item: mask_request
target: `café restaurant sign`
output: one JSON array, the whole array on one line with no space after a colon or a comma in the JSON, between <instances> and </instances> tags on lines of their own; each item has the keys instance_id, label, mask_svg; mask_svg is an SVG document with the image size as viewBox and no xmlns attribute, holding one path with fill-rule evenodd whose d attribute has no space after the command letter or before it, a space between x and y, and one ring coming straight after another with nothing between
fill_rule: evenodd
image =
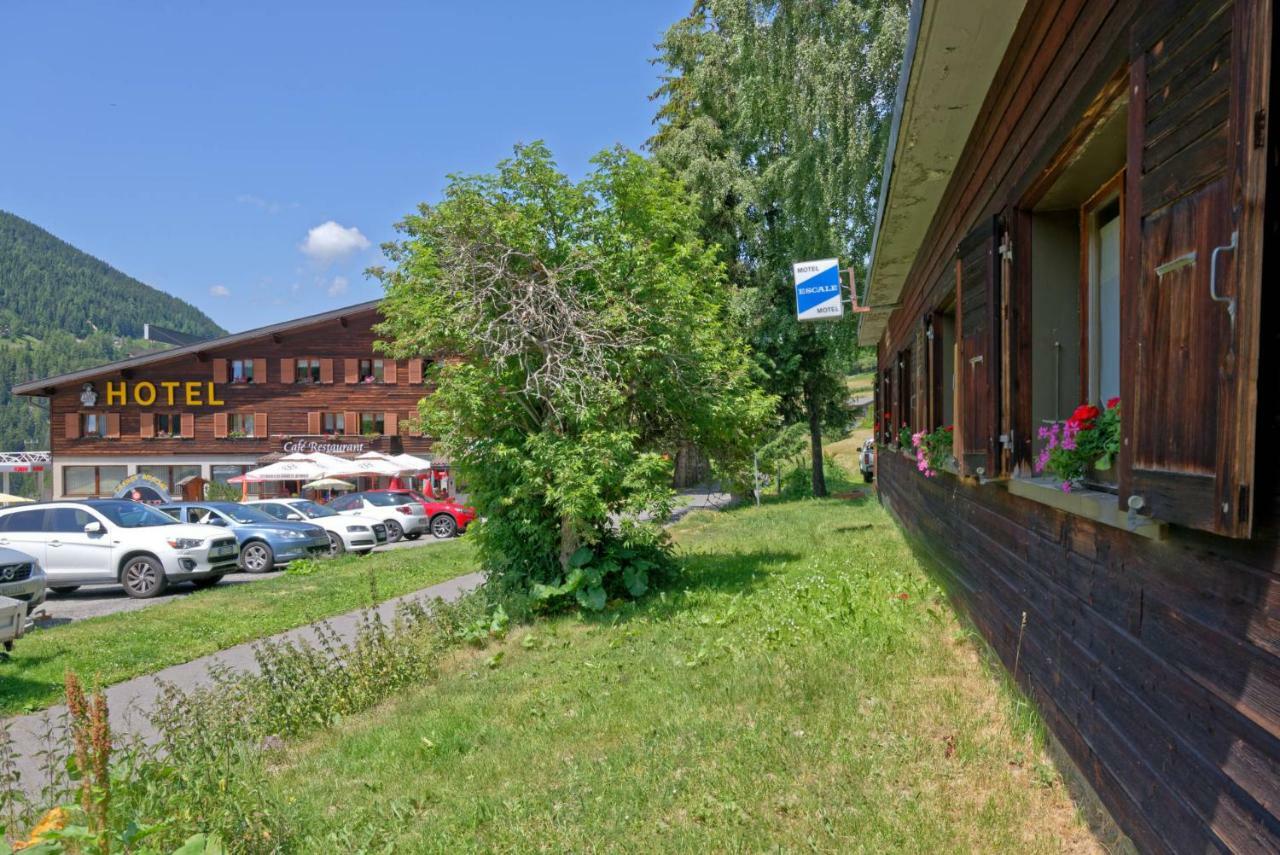
<instances>
[{"instance_id":1,"label":"caf\u00e9 restaurant sign","mask_svg":"<svg viewBox=\"0 0 1280 855\"><path fill-rule=\"evenodd\" d=\"M346 439L341 437L325 436L318 437L292 437L284 441L281 446L282 451L288 453L301 453L305 454L319 452L329 454L358 454L367 450L367 443L363 439L357 438Z\"/></svg>"},{"instance_id":2,"label":"caf\u00e9 restaurant sign","mask_svg":"<svg viewBox=\"0 0 1280 855\"><path fill-rule=\"evenodd\" d=\"M206 406L217 407L224 406L224 401L218 395L215 383L208 381L162 381L155 383L148 381L105 381L105 406L123 406L131 404L144 407L155 406Z\"/></svg>"}]
</instances>

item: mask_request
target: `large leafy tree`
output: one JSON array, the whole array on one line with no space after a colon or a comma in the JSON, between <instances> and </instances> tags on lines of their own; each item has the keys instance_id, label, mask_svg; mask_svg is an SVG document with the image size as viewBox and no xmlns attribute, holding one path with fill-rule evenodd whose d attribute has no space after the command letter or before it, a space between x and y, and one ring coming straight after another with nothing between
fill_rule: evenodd
<instances>
[{"instance_id":1,"label":"large leafy tree","mask_svg":"<svg viewBox=\"0 0 1280 855\"><path fill-rule=\"evenodd\" d=\"M681 184L652 161L618 148L596 156L591 174L576 184L559 171L543 144L522 146L492 174L453 177L440 204L424 205L400 224L403 239L386 247L392 266L378 272L386 288L383 330L389 351L400 356L443 356L432 371L436 390L420 404L421 423L447 450L487 520L476 535L489 573L537 593L575 594L584 605L601 608L607 595L643 592L660 532L639 518L664 518L672 497L670 452L682 439L693 440L731 471L745 466L754 436L773 404L752 381L747 347L731 322L725 272L717 254L698 234L700 222Z\"/></svg>"},{"instance_id":2,"label":"large leafy tree","mask_svg":"<svg viewBox=\"0 0 1280 855\"><path fill-rule=\"evenodd\" d=\"M657 48L666 73L658 94L658 129L649 145L660 163L679 174L697 202L704 238L719 245L733 283L739 287L738 314L750 337L769 389L779 397L784 418L808 423L812 449L814 494L826 494L821 448L822 424L843 418L844 378L856 357L854 322L796 323L789 265L796 261L835 256L860 272L869 252L881 171L907 20L906 0L697 0L691 14L671 27Z\"/></svg>"}]
</instances>

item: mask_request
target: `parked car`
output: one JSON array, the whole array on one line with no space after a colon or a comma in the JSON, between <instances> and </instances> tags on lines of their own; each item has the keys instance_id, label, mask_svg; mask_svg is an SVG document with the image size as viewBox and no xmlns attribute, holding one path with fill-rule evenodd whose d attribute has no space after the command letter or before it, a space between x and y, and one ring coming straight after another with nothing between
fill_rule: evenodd
<instances>
[{"instance_id":1,"label":"parked car","mask_svg":"<svg viewBox=\"0 0 1280 855\"><path fill-rule=\"evenodd\" d=\"M414 540L430 530L430 520L421 504L415 500L398 492L380 491L366 491L347 494L330 502L328 507L344 515L367 516L379 519L385 524L388 542L394 543L406 538Z\"/></svg>"},{"instance_id":2,"label":"parked car","mask_svg":"<svg viewBox=\"0 0 1280 855\"><path fill-rule=\"evenodd\" d=\"M179 502L161 505L160 509L179 521L217 526L234 534L240 548L240 568L248 572L257 573L267 572L301 558L325 556L329 553L330 545L327 533L322 527L308 523L279 520L259 509L237 502Z\"/></svg>"},{"instance_id":3,"label":"parked car","mask_svg":"<svg viewBox=\"0 0 1280 855\"><path fill-rule=\"evenodd\" d=\"M467 506L460 505L452 501L430 498L418 491L406 489L376 489L367 492L374 494L383 493L395 495L410 499L421 505L429 521L431 533L440 538L449 538L465 532L466 527L477 517L475 509ZM411 539L415 539L417 535L407 535Z\"/></svg>"},{"instance_id":4,"label":"parked car","mask_svg":"<svg viewBox=\"0 0 1280 855\"><path fill-rule=\"evenodd\" d=\"M121 585L130 597L147 598L159 595L173 582L189 581L201 588L214 585L235 568L240 553L234 537L218 527L182 524L151 506L120 499L48 502L0 510L0 547L10 547L31 557L44 568L48 589L56 593L68 593L83 585Z\"/></svg>"},{"instance_id":5,"label":"parked car","mask_svg":"<svg viewBox=\"0 0 1280 855\"><path fill-rule=\"evenodd\" d=\"M10 548L0 547L0 597L8 597L25 603L28 614L44 602L46 595L47 577L39 561L29 554Z\"/></svg>"},{"instance_id":6,"label":"parked car","mask_svg":"<svg viewBox=\"0 0 1280 855\"><path fill-rule=\"evenodd\" d=\"M871 483L874 477L875 457L876 451L874 438L868 438L863 444L859 456L859 466L864 482Z\"/></svg>"},{"instance_id":7,"label":"parked car","mask_svg":"<svg viewBox=\"0 0 1280 855\"><path fill-rule=\"evenodd\" d=\"M368 555L377 545L386 544L387 538L386 524L374 517L341 514L328 507L309 500L297 498L280 498L278 499L256 500L244 503L261 510L279 520L297 522L310 522L325 529L330 543L330 555L339 555L349 550Z\"/></svg>"}]
</instances>

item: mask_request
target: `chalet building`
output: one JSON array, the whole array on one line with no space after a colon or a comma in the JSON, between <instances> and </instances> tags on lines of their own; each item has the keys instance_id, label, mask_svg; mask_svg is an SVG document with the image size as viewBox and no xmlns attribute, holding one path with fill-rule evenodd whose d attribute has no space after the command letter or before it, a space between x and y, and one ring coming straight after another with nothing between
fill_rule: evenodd
<instances>
[{"instance_id":1,"label":"chalet building","mask_svg":"<svg viewBox=\"0 0 1280 855\"><path fill-rule=\"evenodd\" d=\"M415 431L418 401L426 394L423 359L391 360L375 350L378 302L370 302L211 340L189 344L14 387L15 394L49 399L54 498L111 495L122 480L135 475L150 475L174 493L189 475L220 483L292 452L323 451L348 458L370 450L426 455L432 442Z\"/></svg>"},{"instance_id":2,"label":"chalet building","mask_svg":"<svg viewBox=\"0 0 1280 855\"><path fill-rule=\"evenodd\" d=\"M1280 850L1280 389L1280 291L1277 287L1276 134L1273 130L1273 3L1264 0L915 0L887 162L859 340L878 347L878 496L1035 703L1060 745L1121 829L1144 852ZM1037 472L1049 431L1085 403L1104 409L1119 398L1119 455L1072 483ZM927 478L899 437L904 424L911 434L953 425L954 463Z\"/></svg>"}]
</instances>

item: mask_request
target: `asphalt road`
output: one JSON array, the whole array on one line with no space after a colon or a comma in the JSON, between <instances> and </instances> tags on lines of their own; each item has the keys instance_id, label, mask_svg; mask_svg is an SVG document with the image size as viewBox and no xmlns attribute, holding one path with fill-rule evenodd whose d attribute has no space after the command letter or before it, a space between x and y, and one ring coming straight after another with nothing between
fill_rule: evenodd
<instances>
[{"instance_id":1,"label":"asphalt road","mask_svg":"<svg viewBox=\"0 0 1280 855\"><path fill-rule=\"evenodd\" d=\"M119 586L100 586L83 587L72 593L64 595L49 592L45 602L35 614L37 627L48 628L64 625L77 620L122 612L131 612L186 596L195 590L193 586L185 584L175 584L170 593L157 597L143 600L129 598ZM278 577L283 571L260 574L237 573L226 576L218 587L246 584ZM425 535L417 541L404 540L381 547L378 551L390 549L420 548L440 541L431 535ZM41 613L47 616L41 619Z\"/></svg>"}]
</instances>

